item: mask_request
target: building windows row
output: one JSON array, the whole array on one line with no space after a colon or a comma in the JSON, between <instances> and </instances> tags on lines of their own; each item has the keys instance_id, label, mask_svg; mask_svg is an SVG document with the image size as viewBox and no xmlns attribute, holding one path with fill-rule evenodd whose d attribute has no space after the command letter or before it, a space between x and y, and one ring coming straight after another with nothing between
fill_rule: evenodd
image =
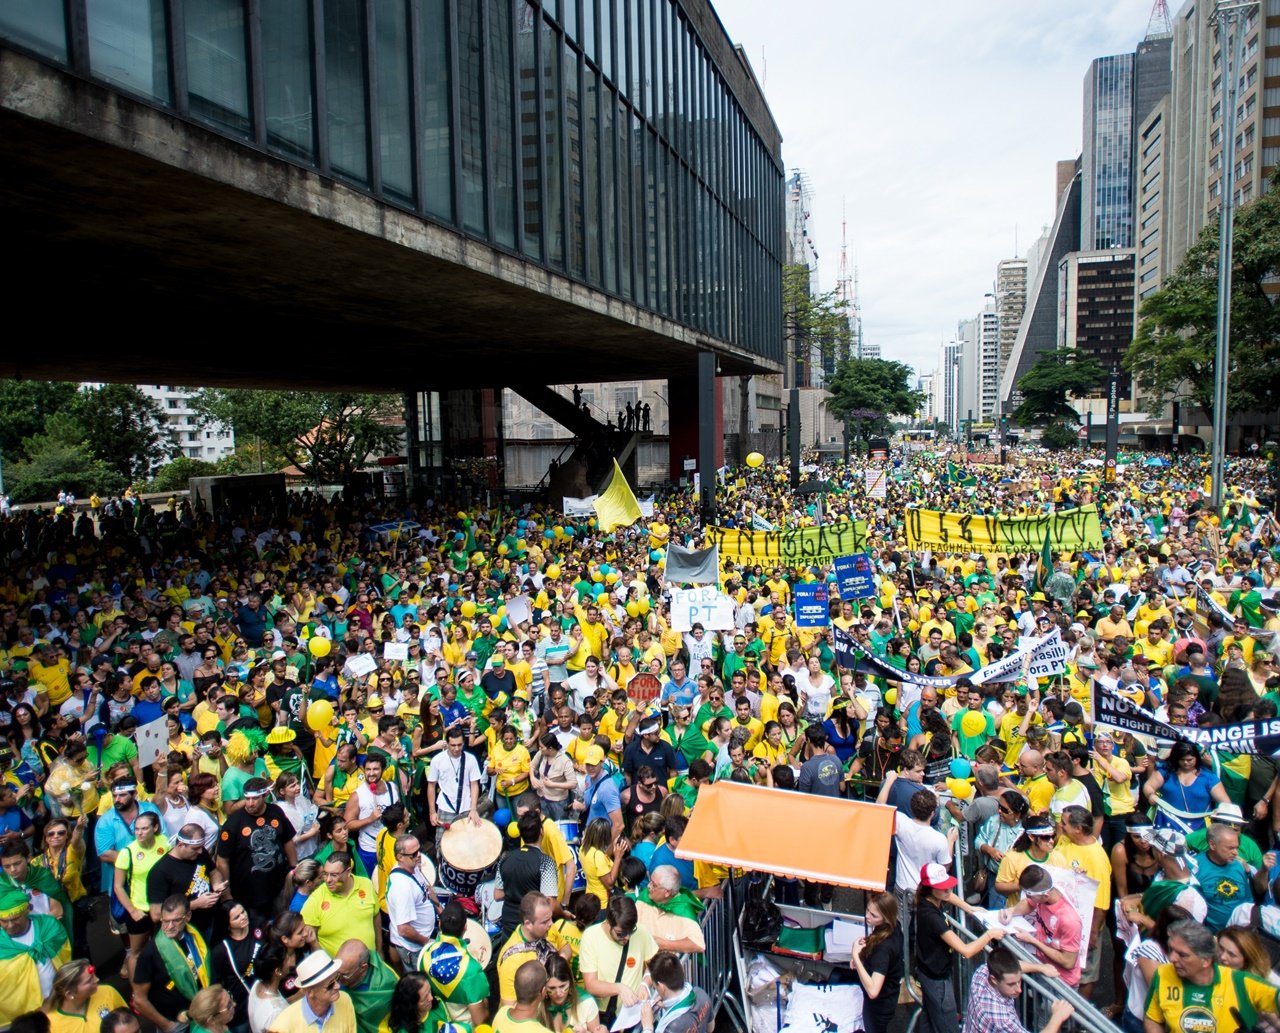
<instances>
[{"instance_id":1,"label":"building windows row","mask_svg":"<svg viewBox=\"0 0 1280 1033\"><path fill-rule=\"evenodd\" d=\"M70 0L56 4L4 5L0 10L0 35L47 58L79 68L82 60L92 76L294 162L331 174L374 196L439 221L697 330L775 359L781 356L782 173L676 0L271 0L250 34L243 0ZM70 52L65 10L88 20L87 55ZM171 60L171 37L177 36L182 60Z\"/></svg>"}]
</instances>

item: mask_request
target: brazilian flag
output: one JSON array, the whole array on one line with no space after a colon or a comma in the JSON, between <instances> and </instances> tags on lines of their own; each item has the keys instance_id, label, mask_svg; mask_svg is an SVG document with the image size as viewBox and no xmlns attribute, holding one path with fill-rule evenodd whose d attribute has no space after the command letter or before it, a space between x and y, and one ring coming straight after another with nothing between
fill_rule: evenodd
<instances>
[{"instance_id":1,"label":"brazilian flag","mask_svg":"<svg viewBox=\"0 0 1280 1033\"><path fill-rule=\"evenodd\" d=\"M962 487L977 487L977 478L970 474L966 474L963 470L948 460L947 466L946 479L948 483L956 484Z\"/></svg>"},{"instance_id":2,"label":"brazilian flag","mask_svg":"<svg viewBox=\"0 0 1280 1033\"><path fill-rule=\"evenodd\" d=\"M1252 770L1252 762L1251 755L1226 752L1219 749L1211 752L1212 764L1230 800L1243 809L1247 790Z\"/></svg>"}]
</instances>

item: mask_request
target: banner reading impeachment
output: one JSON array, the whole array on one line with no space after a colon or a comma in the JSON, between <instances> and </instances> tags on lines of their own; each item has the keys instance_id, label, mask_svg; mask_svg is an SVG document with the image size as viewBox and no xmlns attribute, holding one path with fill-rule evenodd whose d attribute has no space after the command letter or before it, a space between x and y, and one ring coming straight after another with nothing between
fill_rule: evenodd
<instances>
[{"instance_id":1,"label":"banner reading impeachment","mask_svg":"<svg viewBox=\"0 0 1280 1033\"><path fill-rule=\"evenodd\" d=\"M1086 506L1075 509L1023 517L1012 517L917 509L907 509L904 514L907 547L911 549L932 549L950 553L963 552L1004 553L1041 551L1047 535L1054 551L1093 549L1101 549L1104 543L1096 506Z\"/></svg>"},{"instance_id":2,"label":"banner reading impeachment","mask_svg":"<svg viewBox=\"0 0 1280 1033\"><path fill-rule=\"evenodd\" d=\"M778 528L769 531L741 528L707 527L706 532L707 546L718 546L721 555L736 562L765 564L778 563L792 565L802 563L831 561L838 557L865 550L867 540L867 526L863 520L829 525L788 529Z\"/></svg>"}]
</instances>

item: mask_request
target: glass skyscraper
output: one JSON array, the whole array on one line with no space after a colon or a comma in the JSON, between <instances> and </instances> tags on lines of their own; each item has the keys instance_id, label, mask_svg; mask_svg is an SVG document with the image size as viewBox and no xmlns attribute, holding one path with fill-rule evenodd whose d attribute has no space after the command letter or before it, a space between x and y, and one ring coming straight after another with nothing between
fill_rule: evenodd
<instances>
[{"instance_id":1,"label":"glass skyscraper","mask_svg":"<svg viewBox=\"0 0 1280 1033\"><path fill-rule=\"evenodd\" d=\"M1084 124L1082 164L1084 191L1082 199L1081 251L1131 247L1133 243L1133 204L1132 143L1134 119L1134 55L1129 53L1099 58L1093 61L1085 78L1084 91Z\"/></svg>"}]
</instances>

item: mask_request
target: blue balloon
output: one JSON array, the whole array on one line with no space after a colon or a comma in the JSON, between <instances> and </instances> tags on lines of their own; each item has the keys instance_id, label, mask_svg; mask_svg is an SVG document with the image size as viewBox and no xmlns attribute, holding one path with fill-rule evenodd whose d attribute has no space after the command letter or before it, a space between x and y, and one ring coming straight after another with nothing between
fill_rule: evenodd
<instances>
[{"instance_id":1,"label":"blue balloon","mask_svg":"<svg viewBox=\"0 0 1280 1033\"><path fill-rule=\"evenodd\" d=\"M605 584L596 584L592 586L591 593L593 597L598 597L605 592Z\"/></svg>"},{"instance_id":2,"label":"blue balloon","mask_svg":"<svg viewBox=\"0 0 1280 1033\"><path fill-rule=\"evenodd\" d=\"M511 809L503 808L495 811L492 819L497 826L505 832L506 826L509 825L513 817Z\"/></svg>"},{"instance_id":3,"label":"blue balloon","mask_svg":"<svg viewBox=\"0 0 1280 1033\"><path fill-rule=\"evenodd\" d=\"M549 529L543 532L544 539L549 540L553 540L555 536L553 531Z\"/></svg>"},{"instance_id":4,"label":"blue balloon","mask_svg":"<svg viewBox=\"0 0 1280 1033\"><path fill-rule=\"evenodd\" d=\"M599 570L602 575L606 575L612 572L612 568L609 564L605 563L606 564L600 564Z\"/></svg>"},{"instance_id":5,"label":"blue balloon","mask_svg":"<svg viewBox=\"0 0 1280 1033\"><path fill-rule=\"evenodd\" d=\"M950 764L950 769L952 777L961 779L970 777L972 771L972 767L969 760L962 758L954 758Z\"/></svg>"}]
</instances>

